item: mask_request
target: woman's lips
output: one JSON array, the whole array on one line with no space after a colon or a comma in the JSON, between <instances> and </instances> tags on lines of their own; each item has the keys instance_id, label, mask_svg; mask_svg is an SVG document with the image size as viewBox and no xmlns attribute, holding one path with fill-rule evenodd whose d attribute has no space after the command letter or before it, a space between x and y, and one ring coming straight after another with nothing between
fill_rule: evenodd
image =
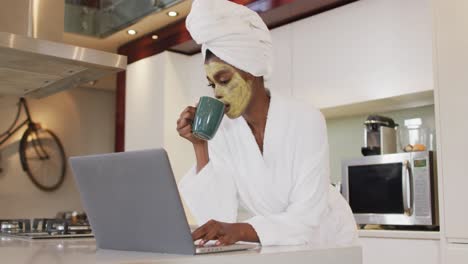
<instances>
[{"instance_id":1,"label":"woman's lips","mask_svg":"<svg viewBox=\"0 0 468 264\"><path fill-rule=\"evenodd\" d=\"M225 113L229 112L230 108L230 104L226 104L225 106L225 110L224 113Z\"/></svg>"}]
</instances>

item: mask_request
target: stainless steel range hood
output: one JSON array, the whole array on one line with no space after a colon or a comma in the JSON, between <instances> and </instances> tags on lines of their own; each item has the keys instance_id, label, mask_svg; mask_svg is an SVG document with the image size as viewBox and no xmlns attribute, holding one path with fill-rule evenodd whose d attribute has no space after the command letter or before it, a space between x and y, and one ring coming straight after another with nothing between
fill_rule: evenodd
<instances>
[{"instance_id":1,"label":"stainless steel range hood","mask_svg":"<svg viewBox=\"0 0 468 264\"><path fill-rule=\"evenodd\" d=\"M64 44L56 41L61 41L63 30L64 0L16 0L7 2L8 8L3 7L0 13L0 95L26 95L38 98L43 97L62 90L70 88L99 79L105 76L126 69L127 60L124 56L96 50Z\"/></svg>"}]
</instances>

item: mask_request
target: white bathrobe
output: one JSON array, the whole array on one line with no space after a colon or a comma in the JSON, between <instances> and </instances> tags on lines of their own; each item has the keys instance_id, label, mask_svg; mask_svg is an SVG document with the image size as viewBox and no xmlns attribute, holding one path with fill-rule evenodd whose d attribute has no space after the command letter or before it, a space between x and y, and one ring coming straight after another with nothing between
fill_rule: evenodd
<instances>
[{"instance_id":1,"label":"white bathrobe","mask_svg":"<svg viewBox=\"0 0 468 264\"><path fill-rule=\"evenodd\" d=\"M200 226L210 219L231 223L241 221L251 224L256 231L262 245L287 245L310 244L318 246L339 246L350 245L356 242L357 236L356 224L348 204L329 183L329 155L325 120L319 111L305 104L272 92L264 137L263 156L250 129L244 118L230 119L225 117L214 139L209 142L210 162L197 174L195 165L184 177L179 186L183 198ZM249 219L241 219L238 211L246 211Z\"/></svg>"}]
</instances>

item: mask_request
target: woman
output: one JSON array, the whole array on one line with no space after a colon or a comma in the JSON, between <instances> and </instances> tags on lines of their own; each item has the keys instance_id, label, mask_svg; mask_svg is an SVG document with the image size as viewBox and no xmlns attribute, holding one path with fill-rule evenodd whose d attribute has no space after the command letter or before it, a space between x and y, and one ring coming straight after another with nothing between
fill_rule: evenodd
<instances>
[{"instance_id":1,"label":"woman","mask_svg":"<svg viewBox=\"0 0 468 264\"><path fill-rule=\"evenodd\" d=\"M188 106L181 114L177 124L177 130L180 136L193 143L197 164L185 175L180 184L181 194L200 226L191 236L202 244L209 240L217 240L217 244L227 245L240 241L259 242L263 245L286 245L309 244L320 246L350 245L356 241L356 227L350 208L339 193L330 186L328 147L325 122L320 112L306 104L279 95L265 88L264 77L270 76L272 59L271 38L266 26L258 15L246 7L223 0L195 0L187 20L187 27L197 43L202 44L207 78L215 96L226 104L226 115L215 137L209 142L195 138L190 131L196 108Z\"/></svg>"}]
</instances>

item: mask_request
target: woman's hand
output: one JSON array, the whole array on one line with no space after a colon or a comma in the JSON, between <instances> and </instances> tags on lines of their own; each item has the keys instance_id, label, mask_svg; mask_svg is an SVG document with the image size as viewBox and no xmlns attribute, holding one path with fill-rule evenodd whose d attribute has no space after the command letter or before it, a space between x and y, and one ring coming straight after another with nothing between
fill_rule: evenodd
<instances>
[{"instance_id":1,"label":"woman's hand","mask_svg":"<svg viewBox=\"0 0 468 264\"><path fill-rule=\"evenodd\" d=\"M255 231L251 225L246 223L226 223L213 220L210 220L202 226L195 230L192 234L193 241L200 240L199 246L203 246L208 240L217 240L216 245L230 245L235 243L239 241L258 242L260 241Z\"/></svg>"},{"instance_id":2,"label":"woman's hand","mask_svg":"<svg viewBox=\"0 0 468 264\"><path fill-rule=\"evenodd\" d=\"M197 174L209 161L208 145L207 141L198 138L193 135L192 130L192 123L195 116L196 108L188 105L180 115L179 119L177 121L177 130L180 136L190 141L193 145L197 162L196 170Z\"/></svg>"},{"instance_id":3,"label":"woman's hand","mask_svg":"<svg viewBox=\"0 0 468 264\"><path fill-rule=\"evenodd\" d=\"M180 136L188 140L193 144L196 145L200 145L206 143L206 141L195 137L192 133L192 123L195 115L196 109L195 107L189 106L184 109L184 110L180 115L179 119L177 121L177 130Z\"/></svg>"}]
</instances>

